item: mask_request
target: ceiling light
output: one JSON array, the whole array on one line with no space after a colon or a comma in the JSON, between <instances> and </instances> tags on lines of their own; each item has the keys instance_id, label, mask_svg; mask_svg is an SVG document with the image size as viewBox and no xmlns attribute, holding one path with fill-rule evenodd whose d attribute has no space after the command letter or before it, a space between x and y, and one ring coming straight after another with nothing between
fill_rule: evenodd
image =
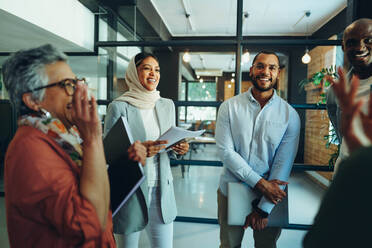
<instances>
[{"instance_id":1,"label":"ceiling light","mask_svg":"<svg viewBox=\"0 0 372 248\"><path fill-rule=\"evenodd\" d=\"M228 88L231 88L231 84L228 84Z\"/></svg>"},{"instance_id":2,"label":"ceiling light","mask_svg":"<svg viewBox=\"0 0 372 248\"><path fill-rule=\"evenodd\" d=\"M201 79L200 77L199 82L202 83L203 81L202 77Z\"/></svg>"},{"instance_id":3,"label":"ceiling light","mask_svg":"<svg viewBox=\"0 0 372 248\"><path fill-rule=\"evenodd\" d=\"M235 82L234 78L233 78L230 80L233 84Z\"/></svg>"},{"instance_id":4,"label":"ceiling light","mask_svg":"<svg viewBox=\"0 0 372 248\"><path fill-rule=\"evenodd\" d=\"M191 58L190 54L188 53L190 52L185 52L183 56L183 61L187 63L190 62Z\"/></svg>"},{"instance_id":5,"label":"ceiling light","mask_svg":"<svg viewBox=\"0 0 372 248\"><path fill-rule=\"evenodd\" d=\"M204 90L206 88L205 84L203 84L202 87Z\"/></svg>"},{"instance_id":6,"label":"ceiling light","mask_svg":"<svg viewBox=\"0 0 372 248\"><path fill-rule=\"evenodd\" d=\"M302 58L302 63L307 64L311 62L311 56L309 55L309 51L307 47L306 48L305 53ZM310 11L306 11L305 16L306 16L308 20L309 18L309 17L311 13ZM308 26L309 20L307 23L306 29L306 33L307 35L309 34L308 30ZM307 37L306 35L306 39L307 41Z\"/></svg>"},{"instance_id":7,"label":"ceiling light","mask_svg":"<svg viewBox=\"0 0 372 248\"><path fill-rule=\"evenodd\" d=\"M302 58L302 63L307 64L311 62L311 57L309 53L309 51L306 47L305 53Z\"/></svg>"},{"instance_id":8,"label":"ceiling light","mask_svg":"<svg viewBox=\"0 0 372 248\"><path fill-rule=\"evenodd\" d=\"M232 73L232 77L235 77L235 73Z\"/></svg>"},{"instance_id":9,"label":"ceiling light","mask_svg":"<svg viewBox=\"0 0 372 248\"><path fill-rule=\"evenodd\" d=\"M249 62L250 54L247 49L246 51L243 55L242 58L242 62L246 64Z\"/></svg>"},{"instance_id":10,"label":"ceiling light","mask_svg":"<svg viewBox=\"0 0 372 248\"><path fill-rule=\"evenodd\" d=\"M200 77L200 75L197 75L197 79L201 78Z\"/></svg>"}]
</instances>

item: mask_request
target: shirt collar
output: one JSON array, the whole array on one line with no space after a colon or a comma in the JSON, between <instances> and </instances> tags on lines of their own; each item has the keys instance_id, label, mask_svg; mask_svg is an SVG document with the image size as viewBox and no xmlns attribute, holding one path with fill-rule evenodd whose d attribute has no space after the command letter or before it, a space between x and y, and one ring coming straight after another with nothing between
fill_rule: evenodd
<instances>
[{"instance_id":1,"label":"shirt collar","mask_svg":"<svg viewBox=\"0 0 372 248\"><path fill-rule=\"evenodd\" d=\"M252 88L253 86L249 88L248 93L248 97L251 102L253 102L258 103L258 102L254 97L252 93ZM266 104L270 104L277 99L277 96L278 98L275 88L274 90L273 88L274 92L272 96Z\"/></svg>"}]
</instances>

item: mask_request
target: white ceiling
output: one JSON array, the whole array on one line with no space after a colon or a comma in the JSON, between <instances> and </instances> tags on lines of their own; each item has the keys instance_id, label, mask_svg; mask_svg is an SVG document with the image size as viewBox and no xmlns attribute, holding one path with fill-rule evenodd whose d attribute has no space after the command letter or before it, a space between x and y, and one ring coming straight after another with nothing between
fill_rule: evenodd
<instances>
[{"instance_id":1,"label":"white ceiling","mask_svg":"<svg viewBox=\"0 0 372 248\"><path fill-rule=\"evenodd\" d=\"M243 35L276 36L297 36L310 35L330 20L347 6L347 0L247 0L243 0L243 11L249 14L249 18L243 18ZM237 0L151 0L151 1L166 25L172 36L232 36L236 35L236 28ZM186 11L190 14L190 18L192 25L193 31L185 15ZM306 10L311 12L310 17L304 17Z\"/></svg>"},{"instance_id":2,"label":"white ceiling","mask_svg":"<svg viewBox=\"0 0 372 248\"><path fill-rule=\"evenodd\" d=\"M347 0L243 0L243 13L248 13L248 18L243 18L243 36L304 36L312 34L340 12L347 6ZM151 0L155 8L170 32L175 37L190 36L236 36L236 28L237 0ZM193 69L221 69L227 72L231 72L235 70L235 54L197 53L191 53L191 59L190 64ZM249 63L242 64L242 71L248 71L255 54L251 54ZM309 17L304 16L307 11L311 12ZM188 20L185 15L187 13L190 15Z\"/></svg>"},{"instance_id":3,"label":"white ceiling","mask_svg":"<svg viewBox=\"0 0 372 248\"><path fill-rule=\"evenodd\" d=\"M89 52L89 50L79 46L65 39L50 32L5 11L0 8L0 52L12 52L17 51L21 49L25 49L39 46L43 44L49 43L53 44L60 49L67 52Z\"/></svg>"}]
</instances>

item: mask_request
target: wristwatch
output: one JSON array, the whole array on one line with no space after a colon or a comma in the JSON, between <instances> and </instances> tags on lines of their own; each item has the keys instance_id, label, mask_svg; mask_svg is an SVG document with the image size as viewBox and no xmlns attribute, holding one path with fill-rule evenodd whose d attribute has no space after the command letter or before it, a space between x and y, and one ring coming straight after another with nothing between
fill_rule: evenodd
<instances>
[{"instance_id":1,"label":"wristwatch","mask_svg":"<svg viewBox=\"0 0 372 248\"><path fill-rule=\"evenodd\" d=\"M264 211L257 206L260 200L261 199L256 199L251 202L253 203L251 203L254 210L255 211L260 215L260 217L264 218L268 218L269 214L265 211Z\"/></svg>"}]
</instances>

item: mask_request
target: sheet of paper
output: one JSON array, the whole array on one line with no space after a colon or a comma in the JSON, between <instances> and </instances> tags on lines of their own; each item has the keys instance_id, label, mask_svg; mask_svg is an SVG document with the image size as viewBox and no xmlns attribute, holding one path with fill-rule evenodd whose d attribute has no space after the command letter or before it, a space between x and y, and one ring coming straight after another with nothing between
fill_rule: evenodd
<instances>
[{"instance_id":1,"label":"sheet of paper","mask_svg":"<svg viewBox=\"0 0 372 248\"><path fill-rule=\"evenodd\" d=\"M164 149L159 152L164 152L168 148L174 144L182 140L183 139L185 139L197 137L201 135L206 131L204 130L192 131L186 130L182 128L172 126L172 127L168 129L165 133L158 138L158 140L168 140L168 143L165 149Z\"/></svg>"}]
</instances>

